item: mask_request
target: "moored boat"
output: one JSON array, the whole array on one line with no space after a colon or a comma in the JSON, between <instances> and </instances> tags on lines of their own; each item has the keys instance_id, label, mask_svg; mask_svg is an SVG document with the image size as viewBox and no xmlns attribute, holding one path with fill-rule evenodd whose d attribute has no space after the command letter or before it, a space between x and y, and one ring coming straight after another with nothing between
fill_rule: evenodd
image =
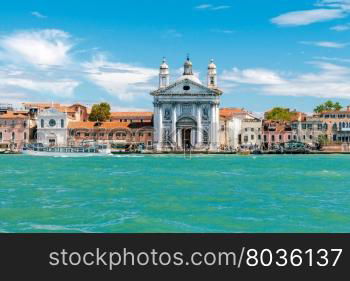
<instances>
[{"instance_id":1,"label":"moored boat","mask_svg":"<svg viewBox=\"0 0 350 281\"><path fill-rule=\"evenodd\" d=\"M82 156L98 156L111 155L111 151L106 144L99 144L87 146L72 146L62 147L44 146L41 144L35 144L33 145L28 145L23 148L22 153L27 155L38 156L59 156L63 157Z\"/></svg>"}]
</instances>

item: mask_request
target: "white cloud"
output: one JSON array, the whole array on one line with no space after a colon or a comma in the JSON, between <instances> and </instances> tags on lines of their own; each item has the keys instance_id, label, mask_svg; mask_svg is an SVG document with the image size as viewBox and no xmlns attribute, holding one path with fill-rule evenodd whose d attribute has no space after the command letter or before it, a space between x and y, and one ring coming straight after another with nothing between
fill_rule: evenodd
<instances>
[{"instance_id":1,"label":"white cloud","mask_svg":"<svg viewBox=\"0 0 350 281\"><path fill-rule=\"evenodd\" d=\"M212 29L209 31L216 33L230 34L234 33L234 30L226 29Z\"/></svg>"},{"instance_id":2,"label":"white cloud","mask_svg":"<svg viewBox=\"0 0 350 281\"><path fill-rule=\"evenodd\" d=\"M219 10L228 9L232 7L228 5L219 5L221 6L216 6L211 9L214 10Z\"/></svg>"},{"instance_id":3,"label":"white cloud","mask_svg":"<svg viewBox=\"0 0 350 281\"><path fill-rule=\"evenodd\" d=\"M210 4L202 4L195 7L197 9L208 9L214 7Z\"/></svg>"},{"instance_id":4,"label":"white cloud","mask_svg":"<svg viewBox=\"0 0 350 281\"><path fill-rule=\"evenodd\" d=\"M256 84L261 84L258 89L262 94L281 96L306 96L326 98L345 98L350 99L350 68L326 62L317 61L309 63L320 70L316 72L312 72L285 77L274 71L270 70L264 70L269 73L268 77L278 77L277 82L275 83L266 83L271 79L259 78L259 75L245 75L241 73L256 73L256 69L248 69L240 71L240 76L232 80L232 77L223 75L223 79L230 81L234 81L238 83L252 85L256 88ZM265 75L260 76L265 78ZM256 82L260 80L260 83Z\"/></svg>"},{"instance_id":5,"label":"white cloud","mask_svg":"<svg viewBox=\"0 0 350 281\"><path fill-rule=\"evenodd\" d=\"M70 35L62 30L50 29L43 29L45 30L31 31L22 31L6 36L0 37L0 60L10 61L19 63L20 62L25 62L39 67L43 67L49 65L63 65L69 63L70 61L69 51L72 49L73 45L70 41Z\"/></svg>"},{"instance_id":6,"label":"white cloud","mask_svg":"<svg viewBox=\"0 0 350 281\"><path fill-rule=\"evenodd\" d=\"M332 48L343 48L347 46L349 44L344 43L340 43L328 41L302 41L299 43L307 45L311 45L319 47Z\"/></svg>"},{"instance_id":7,"label":"white cloud","mask_svg":"<svg viewBox=\"0 0 350 281\"><path fill-rule=\"evenodd\" d=\"M35 11L34 11L30 14L38 18L43 19L47 18L48 17L44 15L39 12Z\"/></svg>"},{"instance_id":8,"label":"white cloud","mask_svg":"<svg viewBox=\"0 0 350 281\"><path fill-rule=\"evenodd\" d=\"M328 57L322 56L324 57L314 57L315 60L318 60L333 61L345 63L350 63L350 58L344 58L332 57Z\"/></svg>"},{"instance_id":9,"label":"white cloud","mask_svg":"<svg viewBox=\"0 0 350 281\"><path fill-rule=\"evenodd\" d=\"M277 25L282 26L294 26L307 25L318 22L322 22L345 17L346 15L343 10L339 9L315 9L313 10L309 10L289 12L276 17L271 19L271 22Z\"/></svg>"},{"instance_id":10,"label":"white cloud","mask_svg":"<svg viewBox=\"0 0 350 281\"><path fill-rule=\"evenodd\" d=\"M183 34L181 33L175 29L169 29L165 32L165 36L163 37L172 37L179 38L183 37Z\"/></svg>"},{"instance_id":11,"label":"white cloud","mask_svg":"<svg viewBox=\"0 0 350 281\"><path fill-rule=\"evenodd\" d=\"M228 71L224 71L220 79L233 82L246 84L269 85L279 84L284 83L284 81L280 76L280 75L273 71L265 69L260 68L252 69L239 70L238 68L234 68Z\"/></svg>"},{"instance_id":12,"label":"white cloud","mask_svg":"<svg viewBox=\"0 0 350 281\"><path fill-rule=\"evenodd\" d=\"M0 61L1 65L0 78L0 91L2 94L10 92L17 92L26 93L27 96L41 95L61 97L70 97L74 94L74 90L80 85L80 82L72 77L70 66L72 59L69 52L73 45L70 41L71 38L69 34L61 30L51 29L44 29L42 30L32 30L15 32L11 34L0 37Z\"/></svg>"},{"instance_id":13,"label":"white cloud","mask_svg":"<svg viewBox=\"0 0 350 281\"><path fill-rule=\"evenodd\" d=\"M221 5L215 6L211 4L203 4L196 6L195 9L204 10L214 10L212 11L218 10L222 10L231 8L231 6L227 5Z\"/></svg>"},{"instance_id":14,"label":"white cloud","mask_svg":"<svg viewBox=\"0 0 350 281\"><path fill-rule=\"evenodd\" d=\"M158 70L142 67L135 66L128 64L117 62L109 62L106 57L102 55L98 55L90 62L83 63L83 67L88 73L88 77L92 82L106 90L110 94L117 97L121 100L128 101L134 99L136 95L147 94L155 86L149 83L158 76Z\"/></svg>"},{"instance_id":15,"label":"white cloud","mask_svg":"<svg viewBox=\"0 0 350 281\"><path fill-rule=\"evenodd\" d=\"M346 23L348 24L338 25L334 26L329 29L339 32L350 30L350 23Z\"/></svg>"}]
</instances>

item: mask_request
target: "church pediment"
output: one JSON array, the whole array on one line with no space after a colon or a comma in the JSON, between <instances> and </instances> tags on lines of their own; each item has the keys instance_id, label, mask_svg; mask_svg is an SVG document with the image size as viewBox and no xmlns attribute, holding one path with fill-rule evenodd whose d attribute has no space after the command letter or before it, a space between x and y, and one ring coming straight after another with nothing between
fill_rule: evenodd
<instances>
[{"instance_id":1,"label":"church pediment","mask_svg":"<svg viewBox=\"0 0 350 281\"><path fill-rule=\"evenodd\" d=\"M152 95L221 95L222 91L218 89L212 89L185 77L175 82L164 88L161 88L155 91L151 92Z\"/></svg>"}]
</instances>

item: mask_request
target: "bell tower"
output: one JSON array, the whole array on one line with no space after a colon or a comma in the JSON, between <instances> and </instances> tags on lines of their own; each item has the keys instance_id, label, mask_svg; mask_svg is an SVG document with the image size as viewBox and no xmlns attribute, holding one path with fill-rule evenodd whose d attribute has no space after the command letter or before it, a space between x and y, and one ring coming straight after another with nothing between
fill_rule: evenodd
<instances>
[{"instance_id":1,"label":"bell tower","mask_svg":"<svg viewBox=\"0 0 350 281\"><path fill-rule=\"evenodd\" d=\"M170 81L169 76L169 67L166 61L166 60L164 56L161 66L160 64L159 81L159 88L164 88L168 86L169 86Z\"/></svg>"},{"instance_id":2,"label":"bell tower","mask_svg":"<svg viewBox=\"0 0 350 281\"><path fill-rule=\"evenodd\" d=\"M208 87L211 88L217 88L217 68L215 64L213 59L211 59L209 64L208 67L207 84Z\"/></svg>"}]
</instances>

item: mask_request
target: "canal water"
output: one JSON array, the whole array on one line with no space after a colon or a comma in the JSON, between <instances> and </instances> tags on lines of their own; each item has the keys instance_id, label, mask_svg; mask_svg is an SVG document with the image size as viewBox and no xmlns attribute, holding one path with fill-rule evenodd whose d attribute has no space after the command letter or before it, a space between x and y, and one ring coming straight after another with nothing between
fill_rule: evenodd
<instances>
[{"instance_id":1,"label":"canal water","mask_svg":"<svg viewBox=\"0 0 350 281\"><path fill-rule=\"evenodd\" d=\"M0 159L0 232L105 232L109 233L142 232L205 232L350 232L350 155L280 155L252 156L222 155L197 155L188 160L180 155L128 155L124 156L67 158L35 157L20 155L2 155Z\"/></svg>"}]
</instances>

